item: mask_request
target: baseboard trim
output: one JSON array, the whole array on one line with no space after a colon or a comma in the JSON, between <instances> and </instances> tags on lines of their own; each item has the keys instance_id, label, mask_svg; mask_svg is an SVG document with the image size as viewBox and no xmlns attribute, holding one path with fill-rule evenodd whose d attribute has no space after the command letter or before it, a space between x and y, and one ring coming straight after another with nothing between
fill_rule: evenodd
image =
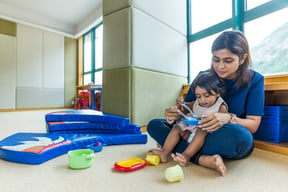
<instances>
[{"instance_id":1,"label":"baseboard trim","mask_svg":"<svg viewBox=\"0 0 288 192\"><path fill-rule=\"evenodd\" d=\"M279 144L268 142L256 140L254 140L254 144L256 148L266 150L272 152L278 153L281 154L288 155L288 142L280 143Z\"/></svg>"},{"instance_id":2,"label":"baseboard trim","mask_svg":"<svg viewBox=\"0 0 288 192\"><path fill-rule=\"evenodd\" d=\"M29 111L44 110L54 110L54 109L56 110L61 109L65 109L63 110L68 109L73 109L75 108L67 107L68 108L64 107L60 107L58 108L33 108L17 109L0 109L0 112L12 112L25 111Z\"/></svg>"}]
</instances>

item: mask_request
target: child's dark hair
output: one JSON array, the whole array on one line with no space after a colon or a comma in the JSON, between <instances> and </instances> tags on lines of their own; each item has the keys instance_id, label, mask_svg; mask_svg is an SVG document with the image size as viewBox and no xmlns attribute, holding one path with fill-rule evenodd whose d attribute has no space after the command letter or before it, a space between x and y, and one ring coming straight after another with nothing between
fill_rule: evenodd
<instances>
[{"instance_id":1,"label":"child's dark hair","mask_svg":"<svg viewBox=\"0 0 288 192\"><path fill-rule=\"evenodd\" d=\"M212 91L216 93L219 93L222 97L225 93L224 83L222 79L221 79L214 73L209 72L205 71L198 74L198 76L196 77L192 83L191 88L195 94L195 88L198 86L206 90L211 95L213 95Z\"/></svg>"}]
</instances>

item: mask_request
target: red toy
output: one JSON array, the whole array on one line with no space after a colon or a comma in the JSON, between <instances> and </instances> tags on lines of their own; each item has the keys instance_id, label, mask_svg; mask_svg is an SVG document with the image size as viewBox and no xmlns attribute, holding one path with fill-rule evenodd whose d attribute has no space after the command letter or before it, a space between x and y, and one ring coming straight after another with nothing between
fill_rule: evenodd
<instances>
[{"instance_id":1,"label":"red toy","mask_svg":"<svg viewBox=\"0 0 288 192\"><path fill-rule=\"evenodd\" d=\"M139 158L133 157L135 158L130 158L123 160L117 161L114 165L114 169L121 171L126 171L124 172L132 171L145 167L147 164L145 160Z\"/></svg>"}]
</instances>

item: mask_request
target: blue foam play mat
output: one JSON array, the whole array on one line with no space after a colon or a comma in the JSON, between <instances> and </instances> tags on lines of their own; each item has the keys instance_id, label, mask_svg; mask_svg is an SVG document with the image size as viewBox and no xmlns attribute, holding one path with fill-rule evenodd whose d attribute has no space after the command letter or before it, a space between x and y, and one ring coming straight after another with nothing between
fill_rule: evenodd
<instances>
[{"instance_id":1,"label":"blue foam play mat","mask_svg":"<svg viewBox=\"0 0 288 192\"><path fill-rule=\"evenodd\" d=\"M0 158L5 160L19 163L34 164L40 164L46 161L66 153L71 150L86 148L100 142L102 146L125 144L143 144L147 143L147 134L142 134L140 126L134 124L130 124L130 119L124 117L103 113L101 111L89 110L72 110L52 112L45 115L46 127L47 133L17 133L7 137L0 142Z\"/></svg>"},{"instance_id":2,"label":"blue foam play mat","mask_svg":"<svg viewBox=\"0 0 288 192\"><path fill-rule=\"evenodd\" d=\"M134 124L130 124L126 126L108 123L99 123L84 121L63 121L59 122L47 122L46 126L47 128L47 132L52 133L58 132L65 133L88 133L97 134L101 133L106 134L104 133L118 134L122 133L127 134L131 134L135 133L137 134L141 133L141 127L138 125Z\"/></svg>"},{"instance_id":3,"label":"blue foam play mat","mask_svg":"<svg viewBox=\"0 0 288 192\"><path fill-rule=\"evenodd\" d=\"M100 142L104 145L132 144L143 144L147 143L147 135L143 134L85 134L43 133L17 133L0 141L0 158L4 160L20 163L33 164L40 164L46 161L66 153L70 150L78 149L83 148L87 148L88 146L97 142Z\"/></svg>"},{"instance_id":4,"label":"blue foam play mat","mask_svg":"<svg viewBox=\"0 0 288 192\"><path fill-rule=\"evenodd\" d=\"M129 118L126 118L115 115L104 113L100 111L85 109L82 110L76 110L58 111L49 113L45 115L45 118L46 122L50 122L69 121L86 121L98 123L104 123L115 124L125 126L129 126L130 122Z\"/></svg>"}]
</instances>

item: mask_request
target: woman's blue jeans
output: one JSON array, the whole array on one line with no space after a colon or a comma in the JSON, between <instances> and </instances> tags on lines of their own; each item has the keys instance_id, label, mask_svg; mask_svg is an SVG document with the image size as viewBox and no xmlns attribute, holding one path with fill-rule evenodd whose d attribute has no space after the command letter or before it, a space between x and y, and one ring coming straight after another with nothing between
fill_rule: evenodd
<instances>
[{"instance_id":1,"label":"woman's blue jeans","mask_svg":"<svg viewBox=\"0 0 288 192\"><path fill-rule=\"evenodd\" d=\"M242 126L235 124L228 123L221 126L223 127L214 132L208 134L202 147L199 152L194 155L190 160L190 161L194 163L199 164L199 159L201 155L212 155L219 154L222 158L227 159L241 159L246 157L250 155L254 148L253 137L250 131L246 128ZM165 119L154 119L149 122L147 129L150 136L158 143L163 146L166 139L173 125L168 124ZM185 140L181 140L176 146L173 151L174 153L177 152L181 153L187 148L188 144Z\"/></svg>"}]
</instances>

